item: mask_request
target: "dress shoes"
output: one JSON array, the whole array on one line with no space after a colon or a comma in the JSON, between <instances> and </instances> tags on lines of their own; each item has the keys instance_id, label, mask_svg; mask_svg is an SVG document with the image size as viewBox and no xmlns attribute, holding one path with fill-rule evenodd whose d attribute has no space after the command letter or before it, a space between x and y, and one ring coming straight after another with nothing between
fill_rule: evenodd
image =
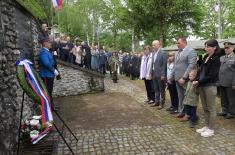
<instances>
[{"instance_id":1,"label":"dress shoes","mask_svg":"<svg viewBox=\"0 0 235 155\"><path fill-rule=\"evenodd\" d=\"M189 127L191 128L195 128L195 126L199 123L197 122L190 122Z\"/></svg>"},{"instance_id":2,"label":"dress shoes","mask_svg":"<svg viewBox=\"0 0 235 155\"><path fill-rule=\"evenodd\" d=\"M147 103L150 104L156 103L152 100L151 100Z\"/></svg>"},{"instance_id":3,"label":"dress shoes","mask_svg":"<svg viewBox=\"0 0 235 155\"><path fill-rule=\"evenodd\" d=\"M170 111L170 114L174 115L179 113L178 110L172 110L174 111Z\"/></svg>"},{"instance_id":4,"label":"dress shoes","mask_svg":"<svg viewBox=\"0 0 235 155\"><path fill-rule=\"evenodd\" d=\"M159 102L155 102L155 103L151 105L151 107L155 107L160 105L160 103Z\"/></svg>"},{"instance_id":5,"label":"dress shoes","mask_svg":"<svg viewBox=\"0 0 235 155\"><path fill-rule=\"evenodd\" d=\"M150 100L146 100L143 102L148 103L150 102Z\"/></svg>"},{"instance_id":6,"label":"dress shoes","mask_svg":"<svg viewBox=\"0 0 235 155\"><path fill-rule=\"evenodd\" d=\"M185 115L184 117L180 118L180 122L185 122L189 121L189 116Z\"/></svg>"},{"instance_id":7,"label":"dress shoes","mask_svg":"<svg viewBox=\"0 0 235 155\"><path fill-rule=\"evenodd\" d=\"M234 118L234 115L228 114L224 117L227 119L231 119Z\"/></svg>"},{"instance_id":8,"label":"dress shoes","mask_svg":"<svg viewBox=\"0 0 235 155\"><path fill-rule=\"evenodd\" d=\"M175 109L172 107L170 107L165 110L167 111L173 111Z\"/></svg>"},{"instance_id":9,"label":"dress shoes","mask_svg":"<svg viewBox=\"0 0 235 155\"><path fill-rule=\"evenodd\" d=\"M156 109L160 110L164 108L164 107L165 106L161 105Z\"/></svg>"},{"instance_id":10,"label":"dress shoes","mask_svg":"<svg viewBox=\"0 0 235 155\"><path fill-rule=\"evenodd\" d=\"M185 116L183 115L185 114L179 113L175 116L178 118L181 118Z\"/></svg>"},{"instance_id":11,"label":"dress shoes","mask_svg":"<svg viewBox=\"0 0 235 155\"><path fill-rule=\"evenodd\" d=\"M217 116L223 116L223 117L227 116L227 114L223 112L219 112L218 114L217 112Z\"/></svg>"}]
</instances>

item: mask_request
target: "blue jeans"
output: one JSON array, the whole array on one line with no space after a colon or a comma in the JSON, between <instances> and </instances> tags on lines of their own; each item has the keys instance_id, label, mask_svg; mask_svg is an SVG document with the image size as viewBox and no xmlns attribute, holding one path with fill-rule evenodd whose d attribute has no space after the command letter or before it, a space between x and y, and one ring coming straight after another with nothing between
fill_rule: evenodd
<instances>
[{"instance_id":1,"label":"blue jeans","mask_svg":"<svg viewBox=\"0 0 235 155\"><path fill-rule=\"evenodd\" d=\"M195 106L186 105L184 106L185 112L189 117L190 115L190 122L195 123L198 121L198 117L196 113L197 107Z\"/></svg>"}]
</instances>

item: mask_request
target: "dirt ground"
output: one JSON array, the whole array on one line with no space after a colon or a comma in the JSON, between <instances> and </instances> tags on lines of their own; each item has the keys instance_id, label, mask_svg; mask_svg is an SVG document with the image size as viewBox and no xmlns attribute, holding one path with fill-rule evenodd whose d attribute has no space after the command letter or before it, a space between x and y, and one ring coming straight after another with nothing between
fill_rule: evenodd
<instances>
[{"instance_id":1,"label":"dirt ground","mask_svg":"<svg viewBox=\"0 0 235 155\"><path fill-rule=\"evenodd\" d=\"M92 129L113 128L135 126L146 126L150 125L152 126L156 125L160 125L161 123L160 119L152 114L149 110L143 107L134 100L129 96L128 96L123 93L100 93L96 94L92 94L64 97L54 101L61 106L59 113L66 121L70 127L77 129Z\"/></svg>"}]
</instances>

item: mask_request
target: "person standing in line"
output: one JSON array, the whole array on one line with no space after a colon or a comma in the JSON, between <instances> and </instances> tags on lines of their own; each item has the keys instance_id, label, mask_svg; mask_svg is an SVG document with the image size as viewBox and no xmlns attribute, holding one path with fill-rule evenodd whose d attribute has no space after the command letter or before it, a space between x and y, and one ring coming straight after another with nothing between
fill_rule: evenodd
<instances>
[{"instance_id":1,"label":"person standing in line","mask_svg":"<svg viewBox=\"0 0 235 155\"><path fill-rule=\"evenodd\" d=\"M88 43L83 41L81 44L82 46L83 53L85 53L84 60L85 69L86 68L91 69L91 50L88 44L86 44Z\"/></svg>"},{"instance_id":2,"label":"person standing in line","mask_svg":"<svg viewBox=\"0 0 235 155\"><path fill-rule=\"evenodd\" d=\"M158 109L159 110L163 108L165 103L165 89L166 85L167 69L167 57L166 53L163 52L161 48L161 44L158 40L154 40L152 43L153 50L151 59L150 64L151 62L151 68L147 74L148 74L148 77L152 77L154 89L155 95L155 103L150 107L159 106Z\"/></svg>"},{"instance_id":3,"label":"person standing in line","mask_svg":"<svg viewBox=\"0 0 235 155\"><path fill-rule=\"evenodd\" d=\"M91 69L94 71L98 71L99 67L98 53L99 53L98 47L95 45L96 46L92 46L91 53Z\"/></svg>"},{"instance_id":4,"label":"person standing in line","mask_svg":"<svg viewBox=\"0 0 235 155\"><path fill-rule=\"evenodd\" d=\"M155 97L154 91L153 88L153 84L152 80L150 80L146 79L147 73L150 68L151 67L149 63L148 63L151 50L150 46L146 46L144 49L144 53L142 57L140 71L140 79L144 80L146 90L147 94L147 100L144 102L148 102L146 103L150 104L154 103Z\"/></svg>"},{"instance_id":5,"label":"person standing in line","mask_svg":"<svg viewBox=\"0 0 235 155\"><path fill-rule=\"evenodd\" d=\"M117 71L119 62L118 57L118 53L117 52L113 52L112 55L112 56L109 61L111 71L112 75L111 73L112 76L111 77L114 83L118 83L118 76Z\"/></svg>"},{"instance_id":6,"label":"person standing in line","mask_svg":"<svg viewBox=\"0 0 235 155\"><path fill-rule=\"evenodd\" d=\"M219 76L220 89L221 103L222 111L218 113L217 112L217 116L223 116L227 119L229 119L234 118L235 114L235 61L234 46L235 44L230 42L225 42L224 45L225 52L225 56L220 57L221 67L220 65Z\"/></svg>"},{"instance_id":7,"label":"person standing in line","mask_svg":"<svg viewBox=\"0 0 235 155\"><path fill-rule=\"evenodd\" d=\"M105 75L106 71L106 67L107 57L105 52L104 51L103 47L101 46L99 49L98 57L99 61L99 71L100 73Z\"/></svg>"},{"instance_id":8,"label":"person standing in line","mask_svg":"<svg viewBox=\"0 0 235 155\"><path fill-rule=\"evenodd\" d=\"M119 56L120 67L119 65L119 74L122 75L124 74L123 67L123 59L124 55L122 51L120 49L119 53L118 57Z\"/></svg>"},{"instance_id":9,"label":"person standing in line","mask_svg":"<svg viewBox=\"0 0 235 155\"><path fill-rule=\"evenodd\" d=\"M180 118L184 116L184 112L183 101L186 88L188 79L189 71L190 69L195 67L197 62L197 54L195 50L187 45L187 41L186 38L182 37L179 37L177 40L177 45L179 49L175 54L174 67L169 81L173 81L174 80L176 81L176 85L178 96L179 102L178 109L179 115L178 113L177 117Z\"/></svg>"},{"instance_id":10,"label":"person standing in line","mask_svg":"<svg viewBox=\"0 0 235 155\"><path fill-rule=\"evenodd\" d=\"M167 85L170 96L171 102L171 106L165 110L169 111L172 114L177 114L178 112L178 104L179 100L178 99L178 95L176 87L176 83L175 80L171 81L170 80L170 79L174 65L174 56L175 56L174 52L169 52L168 54L167 71Z\"/></svg>"},{"instance_id":11,"label":"person standing in line","mask_svg":"<svg viewBox=\"0 0 235 155\"><path fill-rule=\"evenodd\" d=\"M75 64L81 67L82 67L82 54L81 45L77 42L75 46L75 50L74 48L75 52L74 50L75 53L74 54L76 58L75 60Z\"/></svg>"},{"instance_id":12,"label":"person standing in line","mask_svg":"<svg viewBox=\"0 0 235 155\"><path fill-rule=\"evenodd\" d=\"M59 110L55 106L53 102L52 93L53 92L54 78L60 74L56 68L54 59L52 54L49 50L52 46L52 42L49 37L45 37L40 39L40 43L42 44L42 47L39 54L39 74L40 76L43 80L47 88L48 92L50 96L51 102L51 107L53 111Z\"/></svg>"},{"instance_id":13,"label":"person standing in line","mask_svg":"<svg viewBox=\"0 0 235 155\"><path fill-rule=\"evenodd\" d=\"M214 135L215 124L216 114L216 109L215 102L217 93L218 77L220 65L220 58L219 56L220 52L220 48L218 44L217 40L213 39L205 42L205 48L206 54L204 58L200 68L200 72L198 80L193 81L193 86L198 86L199 90L199 93L205 116L205 125L202 129L197 129L196 132L200 133L202 137L209 137Z\"/></svg>"},{"instance_id":14,"label":"person standing in line","mask_svg":"<svg viewBox=\"0 0 235 155\"><path fill-rule=\"evenodd\" d=\"M185 95L183 102L185 110L185 114L186 113L184 117L180 118L180 121L183 122L189 121L190 123L190 128L194 128L196 124L197 125L199 118L197 115L197 105L199 101L199 95L198 88L195 86L193 86L193 81L196 80L196 79L198 75L198 68L197 67L193 68L192 68L189 73L189 82L188 80L187 85Z\"/></svg>"},{"instance_id":15,"label":"person standing in line","mask_svg":"<svg viewBox=\"0 0 235 155\"><path fill-rule=\"evenodd\" d=\"M41 26L42 32L41 36L42 38L49 37L48 27L46 23L43 23Z\"/></svg>"}]
</instances>

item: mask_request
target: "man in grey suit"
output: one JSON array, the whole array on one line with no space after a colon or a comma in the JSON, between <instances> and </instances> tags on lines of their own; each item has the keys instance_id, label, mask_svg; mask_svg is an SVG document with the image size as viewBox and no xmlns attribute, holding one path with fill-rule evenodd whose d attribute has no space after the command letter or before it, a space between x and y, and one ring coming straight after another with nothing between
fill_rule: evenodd
<instances>
[{"instance_id":1,"label":"man in grey suit","mask_svg":"<svg viewBox=\"0 0 235 155\"><path fill-rule=\"evenodd\" d=\"M192 48L188 46L187 47L187 42L186 38L182 37L179 37L177 40L177 45L179 49L175 54L174 69L173 67L172 75L171 79L176 81L176 85L178 94L179 102L178 110L180 114L179 113L178 117L183 117L184 115L183 101L186 88L186 84L188 79L188 75L191 68L195 67L197 63L197 55L196 51Z\"/></svg>"},{"instance_id":2,"label":"man in grey suit","mask_svg":"<svg viewBox=\"0 0 235 155\"><path fill-rule=\"evenodd\" d=\"M153 48L152 58L152 62L151 73L154 87L155 95L155 103L151 106L159 106L158 108L159 110L163 108L165 101L165 91L166 81L167 63L167 57L166 53L161 50L161 44L158 40L154 40L152 44Z\"/></svg>"}]
</instances>

